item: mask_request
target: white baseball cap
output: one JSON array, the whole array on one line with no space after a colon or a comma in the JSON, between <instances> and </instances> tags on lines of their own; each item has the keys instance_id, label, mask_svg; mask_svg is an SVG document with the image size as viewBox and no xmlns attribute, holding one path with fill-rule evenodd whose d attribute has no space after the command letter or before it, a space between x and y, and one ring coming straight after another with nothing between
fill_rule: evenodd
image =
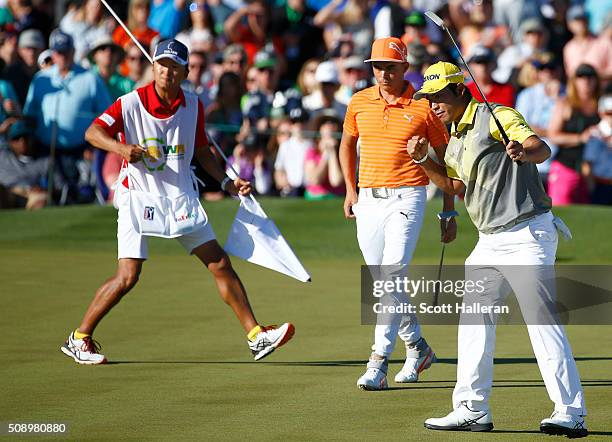
<instances>
[{"instance_id":1,"label":"white baseball cap","mask_svg":"<svg viewBox=\"0 0 612 442\"><path fill-rule=\"evenodd\" d=\"M599 100L598 104L598 108L599 112L603 113L612 112L612 95L603 95Z\"/></svg>"},{"instance_id":2,"label":"white baseball cap","mask_svg":"<svg viewBox=\"0 0 612 442\"><path fill-rule=\"evenodd\" d=\"M335 63L331 61L324 61L318 65L315 75L315 80L320 83L330 83L339 84L338 73Z\"/></svg>"}]
</instances>

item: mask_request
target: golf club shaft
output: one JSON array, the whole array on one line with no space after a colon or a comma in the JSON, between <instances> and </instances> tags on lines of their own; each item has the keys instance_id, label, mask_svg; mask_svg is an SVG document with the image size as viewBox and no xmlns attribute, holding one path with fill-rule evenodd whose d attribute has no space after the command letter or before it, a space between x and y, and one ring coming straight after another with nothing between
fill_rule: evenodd
<instances>
[{"instance_id":1,"label":"golf club shaft","mask_svg":"<svg viewBox=\"0 0 612 442\"><path fill-rule=\"evenodd\" d=\"M444 24L443 20L433 13L428 13L427 15L440 27L446 31L457 51L460 57L482 98L493 118L505 145L507 146L510 141L503 127L495 115L491 106L479 85L468 64L464 58L460 49L448 27ZM517 165L522 165L523 161L516 161ZM434 20L431 15L435 16L438 20Z\"/></svg>"},{"instance_id":2,"label":"golf club shaft","mask_svg":"<svg viewBox=\"0 0 612 442\"><path fill-rule=\"evenodd\" d=\"M443 242L440 259L437 277L437 281L441 281L441 276L443 264L446 243ZM434 307L438 305L439 289L437 285L434 294L433 305ZM447 231L449 222L449 218L444 219L445 230L444 228L444 234Z\"/></svg>"},{"instance_id":3,"label":"golf club shaft","mask_svg":"<svg viewBox=\"0 0 612 442\"><path fill-rule=\"evenodd\" d=\"M153 61L148 52L144 49L140 43L131 32L129 29L115 12L105 0L100 0L102 3L121 26L136 45L142 52L152 65Z\"/></svg>"},{"instance_id":4,"label":"golf club shaft","mask_svg":"<svg viewBox=\"0 0 612 442\"><path fill-rule=\"evenodd\" d=\"M437 279L440 283L445 250L445 243L443 243L442 247L441 254L438 271ZM434 292L433 305L434 307L438 305L439 290L439 286L436 286L436 288Z\"/></svg>"}]
</instances>

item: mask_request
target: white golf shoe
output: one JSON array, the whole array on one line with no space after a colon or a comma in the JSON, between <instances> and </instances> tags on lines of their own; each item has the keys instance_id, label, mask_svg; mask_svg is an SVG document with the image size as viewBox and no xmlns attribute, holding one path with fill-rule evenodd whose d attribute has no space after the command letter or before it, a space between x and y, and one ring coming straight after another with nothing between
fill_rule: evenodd
<instances>
[{"instance_id":1,"label":"white golf shoe","mask_svg":"<svg viewBox=\"0 0 612 442\"><path fill-rule=\"evenodd\" d=\"M292 323L285 323L278 327L273 325L262 327L262 329L255 337L252 341L247 339L248 344L255 361L257 361L269 355L277 348L285 344L294 336L295 329Z\"/></svg>"},{"instance_id":2,"label":"white golf shoe","mask_svg":"<svg viewBox=\"0 0 612 442\"><path fill-rule=\"evenodd\" d=\"M432 363L436 361L436 357L434 352L429 346L424 338L420 338L416 343L406 343L406 360L401 370L397 374L394 379L396 383L413 383L418 381L419 374L426 369L430 367Z\"/></svg>"},{"instance_id":3,"label":"white golf shoe","mask_svg":"<svg viewBox=\"0 0 612 442\"><path fill-rule=\"evenodd\" d=\"M553 435L564 435L570 438L577 438L586 437L588 434L588 430L583 416L579 415L570 415L554 411L549 419L547 418L541 421L540 427L540 431L546 434Z\"/></svg>"},{"instance_id":4,"label":"white golf shoe","mask_svg":"<svg viewBox=\"0 0 612 442\"><path fill-rule=\"evenodd\" d=\"M75 362L84 365L95 365L107 363L106 357L99 353L101 345L90 336L88 336L82 339L76 339L74 336L74 331L68 337L64 344L60 349L65 355L73 358Z\"/></svg>"},{"instance_id":5,"label":"white golf shoe","mask_svg":"<svg viewBox=\"0 0 612 442\"><path fill-rule=\"evenodd\" d=\"M366 372L357 380L357 385L360 389L372 391L375 390L383 390L388 388L387 380L386 376L387 372L388 364L387 358L379 359L375 359L372 354L368 362Z\"/></svg>"},{"instance_id":6,"label":"white golf shoe","mask_svg":"<svg viewBox=\"0 0 612 442\"><path fill-rule=\"evenodd\" d=\"M492 417L490 412L485 410L479 411L473 410L468 407L464 400L459 407L446 416L441 418L430 418L426 420L424 424L425 428L435 430L458 431L472 431L476 432L489 431L493 429Z\"/></svg>"}]
</instances>

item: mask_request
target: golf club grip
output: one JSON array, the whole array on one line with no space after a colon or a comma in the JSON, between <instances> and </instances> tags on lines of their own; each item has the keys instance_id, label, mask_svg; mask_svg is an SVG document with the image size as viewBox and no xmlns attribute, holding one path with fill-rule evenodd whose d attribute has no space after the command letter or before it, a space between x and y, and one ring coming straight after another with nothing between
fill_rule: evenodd
<instances>
[{"instance_id":1,"label":"golf club grip","mask_svg":"<svg viewBox=\"0 0 612 442\"><path fill-rule=\"evenodd\" d=\"M503 127L497 118L494 114L491 108L491 113L497 126L498 130L499 130L505 146L507 146L510 142L509 138L506 133ZM520 161L515 161L518 166L522 166L523 162L519 160Z\"/></svg>"}]
</instances>

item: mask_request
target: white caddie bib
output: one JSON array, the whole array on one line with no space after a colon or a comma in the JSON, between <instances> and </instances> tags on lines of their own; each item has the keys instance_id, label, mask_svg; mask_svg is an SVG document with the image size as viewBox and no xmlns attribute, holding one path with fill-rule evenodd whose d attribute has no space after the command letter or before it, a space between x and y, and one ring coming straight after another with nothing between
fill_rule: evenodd
<instances>
[{"instance_id":1,"label":"white caddie bib","mask_svg":"<svg viewBox=\"0 0 612 442\"><path fill-rule=\"evenodd\" d=\"M141 145L147 149L142 160L136 163L130 163L123 169L117 183L121 183L127 176L128 186L127 195L120 196L119 187L116 192L116 206L129 206L130 215L134 229L142 235L172 238L187 234L205 225L209 221L199 199L195 175L190 165L194 152L198 105L196 96L185 92L185 106L180 106L177 112L169 118L161 119L152 116L143 106L136 91L121 97L126 143Z\"/></svg>"}]
</instances>

